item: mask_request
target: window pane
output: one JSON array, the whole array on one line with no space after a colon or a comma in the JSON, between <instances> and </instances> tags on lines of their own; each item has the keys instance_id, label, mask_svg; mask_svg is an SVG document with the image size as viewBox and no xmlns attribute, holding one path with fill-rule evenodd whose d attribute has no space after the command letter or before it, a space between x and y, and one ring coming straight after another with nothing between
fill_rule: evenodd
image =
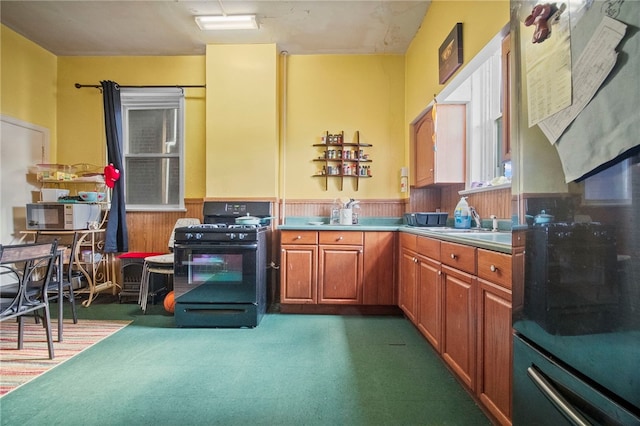
<instances>
[{"instance_id":1,"label":"window pane","mask_svg":"<svg viewBox=\"0 0 640 426\"><path fill-rule=\"evenodd\" d=\"M130 157L125 159L126 181L126 200L136 200L128 203L139 205L179 205L180 201L180 175L179 158L132 158Z\"/></svg>"},{"instance_id":2,"label":"window pane","mask_svg":"<svg viewBox=\"0 0 640 426\"><path fill-rule=\"evenodd\" d=\"M177 152L176 133L176 125L177 109L134 109L129 111L129 136L128 153L133 154L146 154L153 153L157 154L166 153L173 153Z\"/></svg>"}]
</instances>

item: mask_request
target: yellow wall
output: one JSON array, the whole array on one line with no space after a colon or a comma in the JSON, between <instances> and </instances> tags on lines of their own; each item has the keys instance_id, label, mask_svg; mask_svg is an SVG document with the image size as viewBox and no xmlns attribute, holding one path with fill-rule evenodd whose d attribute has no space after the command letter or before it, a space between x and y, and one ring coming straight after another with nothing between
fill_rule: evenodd
<instances>
[{"instance_id":1,"label":"yellow wall","mask_svg":"<svg viewBox=\"0 0 640 426\"><path fill-rule=\"evenodd\" d=\"M403 197L399 190L399 168L409 165L409 124L444 86L438 84L437 49L456 22L462 22L466 64L504 25L509 17L509 1L448 1L434 0L424 21L406 55L294 55L286 58L286 116L280 117L280 62L276 45L209 45L205 56L153 57L56 57L2 26L2 112L51 129L53 157L60 163L94 163L102 166L106 161L101 93L95 88L76 89L73 83L96 84L107 79L126 85L207 85L207 89L187 89L186 156L186 197L271 197L315 199L330 199L340 196L369 199ZM373 178L361 180L358 193L354 191L353 180L346 180L343 191L338 190L337 179L332 179L326 192L323 179L312 177L322 165L311 160L322 151L313 147L325 131L336 132L345 130L346 142L359 129L362 141L375 145L369 149ZM284 142L280 144L280 119L284 120L282 131Z\"/></svg>"},{"instance_id":2,"label":"yellow wall","mask_svg":"<svg viewBox=\"0 0 640 426\"><path fill-rule=\"evenodd\" d=\"M106 141L104 129L103 102L102 94L98 89L90 88L77 89L73 84L99 85L101 80L111 80L125 86L150 85L205 85L205 62L203 56L151 57L59 57L57 100L58 122L58 162L65 164L87 163L99 165L106 165ZM203 197L205 192L204 178L205 166L205 89L197 88L185 89L185 107L186 111L185 134L185 198Z\"/></svg>"},{"instance_id":3,"label":"yellow wall","mask_svg":"<svg viewBox=\"0 0 640 426\"><path fill-rule=\"evenodd\" d=\"M283 149L285 181L282 197L292 199L331 199L342 196L364 199L399 198L399 174L404 160L404 129L403 125L404 81L404 59L402 55L299 55L288 57L286 69L286 120ZM372 144L373 148L365 148L374 162L370 164L373 178L360 180L358 192L355 192L355 178L345 179L343 191L339 191L339 178L330 178L327 191L324 178L311 178L322 168L323 162L311 161L322 154L323 149L313 147L325 132L336 133L345 132L345 142L353 141L355 132L359 130L361 142Z\"/></svg>"},{"instance_id":4,"label":"yellow wall","mask_svg":"<svg viewBox=\"0 0 640 426\"><path fill-rule=\"evenodd\" d=\"M0 113L20 120L47 128L50 132L50 161L56 161L57 134L56 129L57 63L57 57L1 24L0 29Z\"/></svg>"},{"instance_id":5,"label":"yellow wall","mask_svg":"<svg viewBox=\"0 0 640 426\"><path fill-rule=\"evenodd\" d=\"M208 45L206 51L207 88L206 93L206 197L252 198L257 197L277 197L278 179L278 129L277 68L278 58L276 46L272 44L257 45Z\"/></svg>"},{"instance_id":6,"label":"yellow wall","mask_svg":"<svg viewBox=\"0 0 640 426\"><path fill-rule=\"evenodd\" d=\"M443 0L433 0L429 8L428 12L419 30L406 53L406 113L405 120L407 125L422 113L433 98L434 94L438 94L446 86L439 84L438 61L438 49L458 21L463 24L463 64L457 73L509 22L509 0L490 1L478 0L473 1Z\"/></svg>"}]
</instances>

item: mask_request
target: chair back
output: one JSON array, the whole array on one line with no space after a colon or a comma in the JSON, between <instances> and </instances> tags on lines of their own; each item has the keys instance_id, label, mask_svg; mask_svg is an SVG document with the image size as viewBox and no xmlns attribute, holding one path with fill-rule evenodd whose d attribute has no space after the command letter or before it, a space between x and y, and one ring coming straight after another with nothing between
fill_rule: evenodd
<instances>
[{"instance_id":1,"label":"chair back","mask_svg":"<svg viewBox=\"0 0 640 426\"><path fill-rule=\"evenodd\" d=\"M51 277L57 249L57 241L46 243L39 243L3 246L0 255L0 274L4 280L8 279L18 283L18 290L12 298L2 298L0 310L0 317L10 317L43 303L47 303L46 292L42 291L38 295L28 294L26 290L27 286L37 286L42 289L47 286ZM43 300L38 300L41 295Z\"/></svg>"},{"instance_id":2,"label":"chair back","mask_svg":"<svg viewBox=\"0 0 640 426\"><path fill-rule=\"evenodd\" d=\"M78 246L78 240L80 236L80 232L59 233L44 231L37 231L35 239L35 243L48 243L56 241L58 249L59 248L63 247L65 251L64 254L64 265L59 265L64 268L64 279L69 282L72 282L73 274L73 266ZM55 269L51 276L56 277Z\"/></svg>"},{"instance_id":3,"label":"chair back","mask_svg":"<svg viewBox=\"0 0 640 426\"><path fill-rule=\"evenodd\" d=\"M178 228L187 226L201 224L200 219L196 218L179 218L176 222L171 233L170 238L168 244L169 251L172 252L174 247L175 231Z\"/></svg>"}]
</instances>

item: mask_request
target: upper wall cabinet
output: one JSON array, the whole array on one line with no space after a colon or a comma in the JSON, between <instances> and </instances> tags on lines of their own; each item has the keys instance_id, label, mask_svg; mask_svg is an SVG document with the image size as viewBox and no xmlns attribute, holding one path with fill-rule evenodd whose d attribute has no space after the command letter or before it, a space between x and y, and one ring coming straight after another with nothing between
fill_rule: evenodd
<instances>
[{"instance_id":1,"label":"upper wall cabinet","mask_svg":"<svg viewBox=\"0 0 640 426\"><path fill-rule=\"evenodd\" d=\"M418 121L413 126L414 158L414 187L420 187L439 184L465 183L466 105L448 104L437 104L435 112L431 109Z\"/></svg>"}]
</instances>

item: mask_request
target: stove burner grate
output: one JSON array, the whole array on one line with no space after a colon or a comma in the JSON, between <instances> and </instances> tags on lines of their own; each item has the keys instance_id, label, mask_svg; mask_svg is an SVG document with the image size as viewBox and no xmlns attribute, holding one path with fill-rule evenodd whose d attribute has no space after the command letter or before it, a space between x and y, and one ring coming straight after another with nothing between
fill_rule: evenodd
<instances>
[{"instance_id":1,"label":"stove burner grate","mask_svg":"<svg viewBox=\"0 0 640 426\"><path fill-rule=\"evenodd\" d=\"M185 226L177 230L179 232L193 232L206 233L238 231L253 232L257 232L268 229L267 227L253 224L237 224L215 223L208 223L206 224L198 224Z\"/></svg>"}]
</instances>

